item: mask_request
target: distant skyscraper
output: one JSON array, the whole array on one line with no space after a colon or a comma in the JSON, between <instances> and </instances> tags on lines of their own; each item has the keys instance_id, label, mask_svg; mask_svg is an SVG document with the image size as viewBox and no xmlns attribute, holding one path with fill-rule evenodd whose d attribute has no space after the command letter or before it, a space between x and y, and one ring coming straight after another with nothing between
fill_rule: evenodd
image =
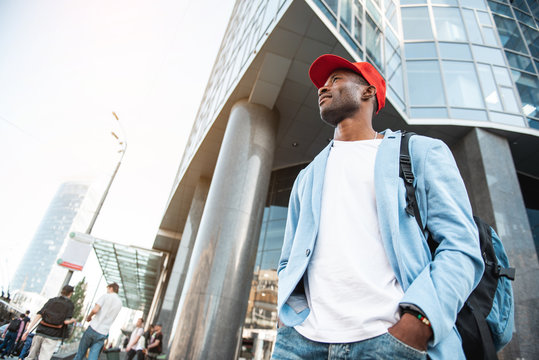
<instances>
[{"instance_id":1,"label":"distant skyscraper","mask_svg":"<svg viewBox=\"0 0 539 360\"><path fill-rule=\"evenodd\" d=\"M66 182L60 186L36 232L14 276L11 286L12 289L19 289L31 292L41 292L47 278L63 244L65 238L88 190L88 186L84 184L75 182Z\"/></svg>"}]
</instances>

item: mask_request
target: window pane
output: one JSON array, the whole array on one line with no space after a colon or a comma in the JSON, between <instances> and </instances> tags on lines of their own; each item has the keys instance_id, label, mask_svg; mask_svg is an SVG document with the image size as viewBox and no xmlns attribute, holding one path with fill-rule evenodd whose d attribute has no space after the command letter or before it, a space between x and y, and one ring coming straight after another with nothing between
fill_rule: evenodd
<instances>
[{"instance_id":1,"label":"window pane","mask_svg":"<svg viewBox=\"0 0 539 360\"><path fill-rule=\"evenodd\" d=\"M511 2L513 6L525 12L529 13L529 10L525 0L512 0Z\"/></svg>"},{"instance_id":2,"label":"window pane","mask_svg":"<svg viewBox=\"0 0 539 360\"><path fill-rule=\"evenodd\" d=\"M454 41L465 41L467 40L460 14L459 10L456 8L448 8L434 7L433 9L438 38L439 40Z\"/></svg>"},{"instance_id":3,"label":"window pane","mask_svg":"<svg viewBox=\"0 0 539 360\"><path fill-rule=\"evenodd\" d=\"M487 116L485 111L480 110L462 109L455 108L451 108L451 117L460 119L479 120L487 120Z\"/></svg>"},{"instance_id":4,"label":"window pane","mask_svg":"<svg viewBox=\"0 0 539 360\"><path fill-rule=\"evenodd\" d=\"M351 29L352 15L352 1L350 0L340 0L341 4L340 13L341 24L343 25L349 30Z\"/></svg>"},{"instance_id":5,"label":"window pane","mask_svg":"<svg viewBox=\"0 0 539 360\"><path fill-rule=\"evenodd\" d=\"M486 6L484 2L484 0L460 0L461 6L473 8L477 9L486 10Z\"/></svg>"},{"instance_id":6,"label":"window pane","mask_svg":"<svg viewBox=\"0 0 539 360\"><path fill-rule=\"evenodd\" d=\"M335 5L335 9L333 9L333 12L328 9L330 8L321 1L323 0L314 0L315 4L320 8L326 17L335 26L337 26L337 21L335 15L337 12L337 1L327 1Z\"/></svg>"},{"instance_id":7,"label":"window pane","mask_svg":"<svg viewBox=\"0 0 539 360\"><path fill-rule=\"evenodd\" d=\"M503 46L509 49L517 51L526 53L526 49L523 41L520 36L520 33L518 29L515 21L496 15L494 15L494 19L498 29L499 36Z\"/></svg>"},{"instance_id":8,"label":"window pane","mask_svg":"<svg viewBox=\"0 0 539 360\"><path fill-rule=\"evenodd\" d=\"M440 52L440 56L445 59L471 60L471 52L468 44L464 44L448 43L444 43L440 42L439 44Z\"/></svg>"},{"instance_id":9,"label":"window pane","mask_svg":"<svg viewBox=\"0 0 539 360\"><path fill-rule=\"evenodd\" d=\"M491 10L493 12L508 16L512 18L513 17L510 9L509 6L504 5L497 2L496 2L489 0L488 2Z\"/></svg>"},{"instance_id":10,"label":"window pane","mask_svg":"<svg viewBox=\"0 0 539 360\"><path fill-rule=\"evenodd\" d=\"M483 42L479 28L479 26L475 17L473 10L463 9L463 17L466 24L467 29L469 37L471 42L476 43L482 44Z\"/></svg>"},{"instance_id":11,"label":"window pane","mask_svg":"<svg viewBox=\"0 0 539 360\"><path fill-rule=\"evenodd\" d=\"M414 118L448 118L447 108L411 108L411 117Z\"/></svg>"},{"instance_id":12,"label":"window pane","mask_svg":"<svg viewBox=\"0 0 539 360\"><path fill-rule=\"evenodd\" d=\"M437 56L435 47L433 42L429 42L427 43L409 43L405 44L405 56L408 58L436 58Z\"/></svg>"},{"instance_id":13,"label":"window pane","mask_svg":"<svg viewBox=\"0 0 539 360\"><path fill-rule=\"evenodd\" d=\"M374 19L378 26L381 26L381 15L379 11L374 5L373 1L371 0L367 0L366 6L368 11L369 11L370 15L372 15L373 19Z\"/></svg>"},{"instance_id":14,"label":"window pane","mask_svg":"<svg viewBox=\"0 0 539 360\"><path fill-rule=\"evenodd\" d=\"M425 4L428 2L425 0L401 0L400 3L402 5L410 5L421 4Z\"/></svg>"},{"instance_id":15,"label":"window pane","mask_svg":"<svg viewBox=\"0 0 539 360\"><path fill-rule=\"evenodd\" d=\"M502 106L492 72L490 66L481 64L478 64L478 70L479 76L483 91L484 99L486 103L488 108L492 110L498 110L503 111Z\"/></svg>"},{"instance_id":16,"label":"window pane","mask_svg":"<svg viewBox=\"0 0 539 360\"><path fill-rule=\"evenodd\" d=\"M454 5L458 5L456 0L431 0L432 4L437 4Z\"/></svg>"},{"instance_id":17,"label":"window pane","mask_svg":"<svg viewBox=\"0 0 539 360\"><path fill-rule=\"evenodd\" d=\"M401 10L403 26L404 39L407 40L432 40L433 36L429 18L429 15L426 7L415 7L413 8L402 8Z\"/></svg>"},{"instance_id":18,"label":"window pane","mask_svg":"<svg viewBox=\"0 0 539 360\"><path fill-rule=\"evenodd\" d=\"M476 61L481 62L492 64L505 66L505 61L500 50L498 49L481 46L477 46L473 45L472 50Z\"/></svg>"},{"instance_id":19,"label":"window pane","mask_svg":"<svg viewBox=\"0 0 539 360\"><path fill-rule=\"evenodd\" d=\"M527 26L521 26L522 30L532 56L539 58L539 31L538 31Z\"/></svg>"},{"instance_id":20,"label":"window pane","mask_svg":"<svg viewBox=\"0 0 539 360\"><path fill-rule=\"evenodd\" d=\"M513 89L509 88L501 87L503 88L500 88L501 95L505 106L505 111L518 113L519 111L517 103Z\"/></svg>"},{"instance_id":21,"label":"window pane","mask_svg":"<svg viewBox=\"0 0 539 360\"><path fill-rule=\"evenodd\" d=\"M366 51L369 56L373 59L376 65L380 68L382 68L382 56L381 52L382 46L381 44L382 38L381 32L369 15L366 15Z\"/></svg>"},{"instance_id":22,"label":"window pane","mask_svg":"<svg viewBox=\"0 0 539 360\"><path fill-rule=\"evenodd\" d=\"M506 68L504 67L498 67L494 66L493 69L496 81L498 85L504 86L508 86L512 87L513 85L508 72Z\"/></svg>"},{"instance_id":23,"label":"window pane","mask_svg":"<svg viewBox=\"0 0 539 360\"><path fill-rule=\"evenodd\" d=\"M492 121L505 124L517 126L525 126L525 123L522 117L522 116L511 115L504 113L491 112L490 115L491 121Z\"/></svg>"},{"instance_id":24,"label":"window pane","mask_svg":"<svg viewBox=\"0 0 539 360\"><path fill-rule=\"evenodd\" d=\"M483 26L482 29L485 42L486 45L494 46L498 46L498 45L494 29L489 27Z\"/></svg>"},{"instance_id":25,"label":"window pane","mask_svg":"<svg viewBox=\"0 0 539 360\"><path fill-rule=\"evenodd\" d=\"M479 19L480 24L485 25L492 25L491 19L488 13L480 11L477 11L477 15Z\"/></svg>"},{"instance_id":26,"label":"window pane","mask_svg":"<svg viewBox=\"0 0 539 360\"><path fill-rule=\"evenodd\" d=\"M353 31L352 33L355 40L360 44L364 43L363 42L362 37L362 25L358 17L354 17L354 24Z\"/></svg>"},{"instance_id":27,"label":"window pane","mask_svg":"<svg viewBox=\"0 0 539 360\"><path fill-rule=\"evenodd\" d=\"M539 19L539 2L536 0L527 0L528 5L532 13L535 17Z\"/></svg>"},{"instance_id":28,"label":"window pane","mask_svg":"<svg viewBox=\"0 0 539 360\"><path fill-rule=\"evenodd\" d=\"M442 65L446 88L448 95L449 104L452 106L480 108L484 106L478 84L477 78L473 64L468 62L461 62L443 61Z\"/></svg>"},{"instance_id":29,"label":"window pane","mask_svg":"<svg viewBox=\"0 0 539 360\"><path fill-rule=\"evenodd\" d=\"M514 12L517 19L522 22L532 27L535 27L535 24L531 16L528 15L520 11L516 10Z\"/></svg>"},{"instance_id":30,"label":"window pane","mask_svg":"<svg viewBox=\"0 0 539 360\"><path fill-rule=\"evenodd\" d=\"M509 51L505 51L510 66L516 68L530 72L535 72L532 62L530 58L513 53Z\"/></svg>"},{"instance_id":31,"label":"window pane","mask_svg":"<svg viewBox=\"0 0 539 360\"><path fill-rule=\"evenodd\" d=\"M444 94L441 81L441 77L438 62L436 61L407 61L408 89L410 96L410 101L411 105L426 105L428 106L445 105Z\"/></svg>"},{"instance_id":32,"label":"window pane","mask_svg":"<svg viewBox=\"0 0 539 360\"><path fill-rule=\"evenodd\" d=\"M537 76L531 75L516 71L512 71L513 79L515 80L522 104L525 115L528 116L539 117L539 112L536 110L539 106L539 91L536 90L539 88L539 81Z\"/></svg>"}]
</instances>

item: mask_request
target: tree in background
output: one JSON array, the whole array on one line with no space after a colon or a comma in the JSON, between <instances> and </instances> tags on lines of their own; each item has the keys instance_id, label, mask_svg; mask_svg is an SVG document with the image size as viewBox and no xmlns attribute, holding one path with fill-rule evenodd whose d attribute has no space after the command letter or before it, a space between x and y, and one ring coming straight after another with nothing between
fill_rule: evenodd
<instances>
[{"instance_id":1,"label":"tree in background","mask_svg":"<svg viewBox=\"0 0 539 360\"><path fill-rule=\"evenodd\" d=\"M84 278L75 286L71 300L74 305L74 309L73 316L78 322L82 322L84 317L83 308L85 298L88 285Z\"/></svg>"}]
</instances>

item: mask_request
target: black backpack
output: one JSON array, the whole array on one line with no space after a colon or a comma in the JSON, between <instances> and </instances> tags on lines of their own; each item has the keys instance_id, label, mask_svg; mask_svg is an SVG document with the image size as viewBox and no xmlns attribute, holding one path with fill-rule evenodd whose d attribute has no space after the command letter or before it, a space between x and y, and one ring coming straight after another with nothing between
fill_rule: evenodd
<instances>
[{"instance_id":1,"label":"black backpack","mask_svg":"<svg viewBox=\"0 0 539 360\"><path fill-rule=\"evenodd\" d=\"M9 331L18 332L20 326L21 320L17 318L12 320L11 320L8 326L7 330Z\"/></svg>"},{"instance_id":2,"label":"black backpack","mask_svg":"<svg viewBox=\"0 0 539 360\"><path fill-rule=\"evenodd\" d=\"M64 324L64 320L66 319L69 308L68 304L66 304L66 300L60 296L50 300L41 315L43 320L46 324L44 325L52 325L59 328Z\"/></svg>"},{"instance_id":3,"label":"black backpack","mask_svg":"<svg viewBox=\"0 0 539 360\"><path fill-rule=\"evenodd\" d=\"M515 269L509 266L508 259L500 239L494 230L480 218L473 216L478 229L480 246L485 268L482 278L477 286L470 295L457 316L456 325L462 340L463 349L467 359L497 359L496 353L511 340L514 321L514 306L511 282L515 277ZM414 216L422 232L424 231L415 194L414 178L408 144L410 138L414 133L403 132L401 139L400 156L399 160L400 166L399 176L403 179L406 190L406 211L409 215ZM433 258L438 244L428 235L427 242Z\"/></svg>"}]
</instances>

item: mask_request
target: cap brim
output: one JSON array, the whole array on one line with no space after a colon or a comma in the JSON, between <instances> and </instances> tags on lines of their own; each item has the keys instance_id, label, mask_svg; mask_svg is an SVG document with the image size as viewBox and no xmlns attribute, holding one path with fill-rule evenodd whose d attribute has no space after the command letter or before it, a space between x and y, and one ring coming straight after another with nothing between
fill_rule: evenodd
<instances>
[{"instance_id":1,"label":"cap brim","mask_svg":"<svg viewBox=\"0 0 539 360\"><path fill-rule=\"evenodd\" d=\"M354 64L345 59L335 55L330 54L326 54L317 58L311 65L309 69L309 76L314 85L318 88L322 87L325 83L331 73L338 69L348 69L352 71L357 73L358 69L354 65Z\"/></svg>"}]
</instances>

